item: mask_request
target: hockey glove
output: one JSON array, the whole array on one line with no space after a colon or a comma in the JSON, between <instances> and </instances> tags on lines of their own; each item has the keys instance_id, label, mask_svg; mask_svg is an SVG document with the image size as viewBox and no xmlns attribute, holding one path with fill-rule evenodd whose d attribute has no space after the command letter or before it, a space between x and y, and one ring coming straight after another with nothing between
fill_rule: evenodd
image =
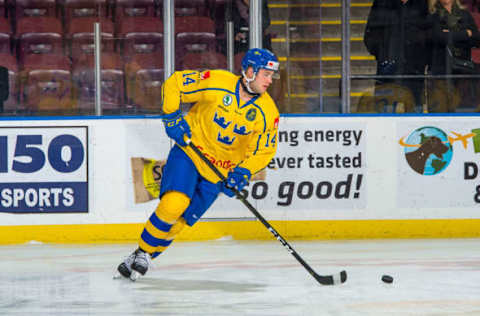
<instances>
[{"instance_id":1,"label":"hockey glove","mask_svg":"<svg viewBox=\"0 0 480 316\"><path fill-rule=\"evenodd\" d=\"M233 170L229 172L226 182L222 182L221 188L223 193L230 197L234 197L236 195L232 189L233 188L240 192L241 192L243 188L247 185L251 177L251 173L248 169L236 166Z\"/></svg>"},{"instance_id":2,"label":"hockey glove","mask_svg":"<svg viewBox=\"0 0 480 316\"><path fill-rule=\"evenodd\" d=\"M166 132L168 136L181 146L185 146L187 145L184 139L185 133L191 139L191 133L190 128L188 124L184 119L182 114L180 110L176 110L178 111L163 116L162 119L164 123Z\"/></svg>"}]
</instances>

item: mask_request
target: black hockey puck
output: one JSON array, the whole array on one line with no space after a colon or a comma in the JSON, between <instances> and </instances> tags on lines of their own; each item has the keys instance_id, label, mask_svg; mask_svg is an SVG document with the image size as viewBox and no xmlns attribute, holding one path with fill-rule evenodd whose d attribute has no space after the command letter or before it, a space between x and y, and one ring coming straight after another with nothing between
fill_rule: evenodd
<instances>
[{"instance_id":1,"label":"black hockey puck","mask_svg":"<svg viewBox=\"0 0 480 316\"><path fill-rule=\"evenodd\" d=\"M383 282L388 283L392 283L393 281L393 277L392 277L388 275L383 275L381 279Z\"/></svg>"}]
</instances>

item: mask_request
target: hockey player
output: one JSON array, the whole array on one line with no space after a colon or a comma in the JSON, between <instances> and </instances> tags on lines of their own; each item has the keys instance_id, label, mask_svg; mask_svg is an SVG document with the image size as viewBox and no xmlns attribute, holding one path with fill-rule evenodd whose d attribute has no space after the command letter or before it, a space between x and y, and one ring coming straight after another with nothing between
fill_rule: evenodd
<instances>
[{"instance_id":1,"label":"hockey player","mask_svg":"<svg viewBox=\"0 0 480 316\"><path fill-rule=\"evenodd\" d=\"M249 49L242 61L242 77L223 70L195 71L178 71L166 80L162 87L162 101L163 119L167 135L177 143L171 149L164 169L160 187L160 202L146 223L139 240L139 247L118 266L118 271L122 276L135 280L139 274L143 275L147 272L150 261L166 250L185 225L193 226L213 203L221 192L230 197L235 195L231 188L241 191L248 183L252 176L264 168L272 159L276 151L279 113L273 100L266 91L276 76L279 66L278 58L267 49ZM222 182L186 143L188 137L220 171L227 178L226 183ZM179 108L181 103L195 103L185 117Z\"/></svg>"}]
</instances>

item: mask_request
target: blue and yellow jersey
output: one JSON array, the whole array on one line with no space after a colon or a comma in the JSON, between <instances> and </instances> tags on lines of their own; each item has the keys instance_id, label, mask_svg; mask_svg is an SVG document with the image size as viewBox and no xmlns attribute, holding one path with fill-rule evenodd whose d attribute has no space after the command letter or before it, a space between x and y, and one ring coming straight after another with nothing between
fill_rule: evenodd
<instances>
[{"instance_id":1,"label":"blue and yellow jersey","mask_svg":"<svg viewBox=\"0 0 480 316\"><path fill-rule=\"evenodd\" d=\"M185 117L192 130L192 141L217 168L226 176L229 170L238 165L251 171L252 175L265 168L275 154L277 147L277 135L279 119L279 113L273 100L267 92L244 103L240 98L240 77L223 70L211 70L202 72L185 70L175 72L171 77L167 79L162 87L162 109L165 114L172 113L179 109L180 103L195 103ZM196 154L191 148L181 147L191 159L201 175L209 181L215 183L220 180Z\"/></svg>"}]
</instances>

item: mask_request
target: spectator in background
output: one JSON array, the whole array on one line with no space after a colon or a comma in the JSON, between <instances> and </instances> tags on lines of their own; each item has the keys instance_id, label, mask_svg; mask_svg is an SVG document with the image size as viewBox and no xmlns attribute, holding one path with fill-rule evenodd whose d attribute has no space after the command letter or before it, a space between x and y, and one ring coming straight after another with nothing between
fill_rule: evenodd
<instances>
[{"instance_id":1,"label":"spectator in background","mask_svg":"<svg viewBox=\"0 0 480 316\"><path fill-rule=\"evenodd\" d=\"M232 0L232 18L234 25L234 53L245 52L249 49L249 26L250 22L249 18L250 0ZM267 30L270 25L270 17L267 2L268 1L264 0L262 2L262 21L263 43L263 48L270 50L272 50L271 43L271 36Z\"/></svg>"},{"instance_id":2,"label":"spectator in background","mask_svg":"<svg viewBox=\"0 0 480 316\"><path fill-rule=\"evenodd\" d=\"M429 10L431 14L432 26L432 48L431 73L435 75L452 74L474 74L479 73L477 68L471 60L471 48L480 46L480 34L471 14L461 6L459 0L429 0ZM434 112L454 112L462 100L461 91L471 92L475 90L472 84L478 80L466 79L449 79L445 80L435 80L429 89L429 111Z\"/></svg>"},{"instance_id":3,"label":"spectator in background","mask_svg":"<svg viewBox=\"0 0 480 316\"><path fill-rule=\"evenodd\" d=\"M428 57L428 51L426 42L430 25L428 21L428 7L427 0L374 0L369 14L364 36L364 42L369 53L376 57L377 65L377 75L424 75ZM400 85L409 89L413 95L414 104L404 104L405 109L412 111L414 107L419 111L422 107L423 79L403 79L387 80L383 79L376 82L376 88L384 84L391 86Z\"/></svg>"}]
</instances>

